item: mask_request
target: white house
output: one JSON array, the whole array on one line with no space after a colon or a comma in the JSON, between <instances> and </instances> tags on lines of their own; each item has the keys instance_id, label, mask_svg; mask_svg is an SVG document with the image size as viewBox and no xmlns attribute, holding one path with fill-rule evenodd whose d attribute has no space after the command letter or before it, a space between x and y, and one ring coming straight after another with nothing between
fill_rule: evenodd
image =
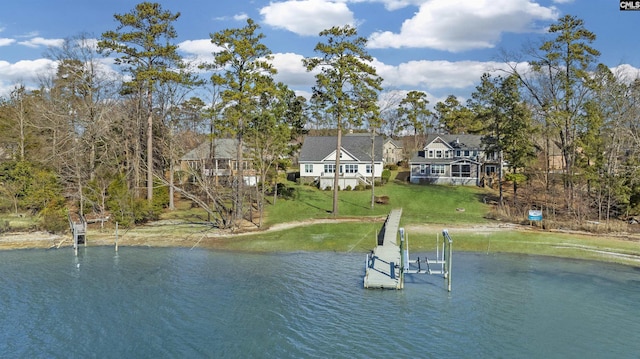
<instances>
[{"instance_id":1,"label":"white house","mask_svg":"<svg viewBox=\"0 0 640 359\"><path fill-rule=\"evenodd\" d=\"M383 163L383 138L377 135L373 141L371 134L348 134L341 137L340 166L338 172L340 189L355 188L358 184L371 185L372 174L378 182L382 177ZM336 172L335 167L337 136L310 136L305 138L299 157L300 179L302 183L315 183L322 189L333 187ZM372 159L372 147L375 154Z\"/></svg>"}]
</instances>

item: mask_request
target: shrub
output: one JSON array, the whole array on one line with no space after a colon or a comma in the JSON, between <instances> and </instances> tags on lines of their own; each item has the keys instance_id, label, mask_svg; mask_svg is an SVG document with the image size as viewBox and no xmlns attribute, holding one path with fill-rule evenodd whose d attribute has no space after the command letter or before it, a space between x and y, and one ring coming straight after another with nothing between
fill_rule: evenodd
<instances>
[{"instance_id":1,"label":"shrub","mask_svg":"<svg viewBox=\"0 0 640 359\"><path fill-rule=\"evenodd\" d=\"M389 180L391 176L391 171L388 169L384 169L381 176L382 178L382 183L388 183Z\"/></svg>"},{"instance_id":2,"label":"shrub","mask_svg":"<svg viewBox=\"0 0 640 359\"><path fill-rule=\"evenodd\" d=\"M344 189L349 191L353 190L352 189L351 185L349 185Z\"/></svg>"},{"instance_id":3,"label":"shrub","mask_svg":"<svg viewBox=\"0 0 640 359\"><path fill-rule=\"evenodd\" d=\"M48 231L52 233L60 233L65 231L69 226L64 205L64 201L60 198L50 202L47 205L40 213L41 218L40 223L40 227L44 230Z\"/></svg>"}]
</instances>

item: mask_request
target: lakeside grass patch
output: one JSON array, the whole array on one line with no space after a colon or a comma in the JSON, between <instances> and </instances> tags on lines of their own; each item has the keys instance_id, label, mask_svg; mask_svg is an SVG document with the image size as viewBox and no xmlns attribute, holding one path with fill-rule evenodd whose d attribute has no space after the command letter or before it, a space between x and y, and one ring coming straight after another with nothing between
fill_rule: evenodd
<instances>
[{"instance_id":1,"label":"lakeside grass patch","mask_svg":"<svg viewBox=\"0 0 640 359\"><path fill-rule=\"evenodd\" d=\"M231 250L263 252L329 251L342 252L367 252L372 249L376 242L376 236L381 226L380 223L332 223L314 224L278 231L264 232L236 237L232 237L216 240L216 246Z\"/></svg>"},{"instance_id":2,"label":"lakeside grass patch","mask_svg":"<svg viewBox=\"0 0 640 359\"><path fill-rule=\"evenodd\" d=\"M488 195L488 191L477 187L455 186L437 186L417 185L393 181L375 188L375 196L389 196L389 203L385 205L375 204L371 209L371 194L370 190L360 191L340 191L338 203L339 209L339 217L375 217L386 216L392 208L403 208L402 223L474 224L487 223L485 216L489 210L489 206L483 203L482 198ZM332 218L333 191L323 191L311 186L296 185L296 197L290 200L278 199L275 205L267 208L267 216L265 224L270 225L307 219Z\"/></svg>"}]
</instances>

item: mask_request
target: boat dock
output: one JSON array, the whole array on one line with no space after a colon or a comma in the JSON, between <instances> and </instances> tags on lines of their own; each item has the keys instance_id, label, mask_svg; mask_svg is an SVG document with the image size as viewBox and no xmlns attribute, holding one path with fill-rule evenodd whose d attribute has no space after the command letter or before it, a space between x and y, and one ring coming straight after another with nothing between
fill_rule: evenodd
<instances>
[{"instance_id":1,"label":"boat dock","mask_svg":"<svg viewBox=\"0 0 640 359\"><path fill-rule=\"evenodd\" d=\"M451 268L452 240L446 228L442 232L443 237L441 253L439 250L439 241L436 237L436 251L435 260L429 260L426 256L421 259L419 257L413 260L409 258L409 249L408 236L404 229L399 227L402 209L393 209L387 217L380 232L377 236L377 246L366 257L365 263L364 288L377 289L403 289L405 275L422 274L440 274L446 279L447 289L451 292Z\"/></svg>"},{"instance_id":2,"label":"boat dock","mask_svg":"<svg viewBox=\"0 0 640 359\"><path fill-rule=\"evenodd\" d=\"M402 209L393 209L388 215L380 232L377 237L377 245L373 251L367 256L367 260L364 281L364 288L402 289L404 284L403 270L403 266L401 262L401 245L398 236L399 224L402 212Z\"/></svg>"}]
</instances>

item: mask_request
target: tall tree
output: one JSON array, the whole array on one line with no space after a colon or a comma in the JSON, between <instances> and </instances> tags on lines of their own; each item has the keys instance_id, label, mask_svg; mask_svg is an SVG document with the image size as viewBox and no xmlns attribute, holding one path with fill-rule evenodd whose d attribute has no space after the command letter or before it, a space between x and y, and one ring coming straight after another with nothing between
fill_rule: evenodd
<instances>
[{"instance_id":1,"label":"tall tree","mask_svg":"<svg viewBox=\"0 0 640 359\"><path fill-rule=\"evenodd\" d=\"M326 42L319 42L314 49L321 56L302 59L307 71L316 71L316 83L313 89L312 101L323 104L326 113L331 117L333 124L337 130L337 142L335 156L335 161L333 195L333 215L338 216L338 196L342 130L347 126L360 126L366 118L373 118L378 116L377 102L378 94L381 89L382 78L377 75L375 69L371 64L372 58L366 51L367 40L363 37L358 36L357 29L348 25L343 27L334 27L320 32L320 36L326 37Z\"/></svg>"},{"instance_id":2,"label":"tall tree","mask_svg":"<svg viewBox=\"0 0 640 359\"><path fill-rule=\"evenodd\" d=\"M508 162L513 174L517 173L518 169L523 169L533 157L534 152L531 137L532 130L531 121L531 115L521 98L517 79L514 75L506 78L499 76L493 77L486 72L481 78L481 83L476 88L469 102L469 108L473 110L476 116L485 126L485 135L481 138L487 153L498 153L500 162L498 175L499 181L499 203L503 206L503 161ZM513 175L514 202L517 194L517 177Z\"/></svg>"},{"instance_id":3,"label":"tall tree","mask_svg":"<svg viewBox=\"0 0 640 359\"><path fill-rule=\"evenodd\" d=\"M435 116L438 122L437 126L439 130L441 130L451 134L461 134L465 133L472 134L477 134L482 132L483 126L481 122L474 116L472 112L453 95L449 95L444 102L437 102L434 108L435 112Z\"/></svg>"},{"instance_id":4,"label":"tall tree","mask_svg":"<svg viewBox=\"0 0 640 359\"><path fill-rule=\"evenodd\" d=\"M211 78L213 85L223 88L220 94L224 109L224 115L222 121L227 132L234 134L237 140L236 161L238 168L234 191L234 219L239 220L243 217L244 177L244 160L243 156L245 132L248 120L254 118L259 107L259 101L264 92L268 92L271 81L265 79L276 73L276 69L270 64L271 52L262 42L264 35L259 30L259 25L249 18L244 28L226 29L210 35L211 41L219 50L214 53L214 62L204 67L215 71Z\"/></svg>"},{"instance_id":5,"label":"tall tree","mask_svg":"<svg viewBox=\"0 0 640 359\"><path fill-rule=\"evenodd\" d=\"M572 210L574 195L575 167L578 150L576 141L583 117L583 106L588 99L591 91L590 74L600 53L589 45L596 40L596 35L585 28L583 20L570 15L566 15L549 27L549 33L554 37L543 43L538 52L533 54L535 59L530 62L530 71L519 71L516 67L512 67L512 73L518 77L527 90L545 121L545 133L550 133L552 129L558 137L562 153L565 196L565 203L568 210Z\"/></svg>"},{"instance_id":6,"label":"tall tree","mask_svg":"<svg viewBox=\"0 0 640 359\"><path fill-rule=\"evenodd\" d=\"M153 99L155 85L160 82L183 81L182 74L174 70L181 66L181 59L177 52L177 45L171 42L178 36L173 24L181 14L163 10L159 3L141 2L129 13L114 15L115 20L119 23L115 30L104 32L97 47L107 55L113 52L118 54L115 60L116 64L124 67L132 77L130 88L138 88L142 90L146 99L145 106L147 121L146 133L147 195L148 202L152 202L153 196L153 175L154 167L153 126L154 122Z\"/></svg>"},{"instance_id":7,"label":"tall tree","mask_svg":"<svg viewBox=\"0 0 640 359\"><path fill-rule=\"evenodd\" d=\"M86 33L66 39L61 47L48 49L47 56L58 63L57 72L49 85L43 84L40 117L49 121L40 125L48 130L50 139L47 144L52 155L50 160L65 184L69 193L76 193L75 198L79 204L80 214L84 213L84 202L83 189L89 181L95 180L98 166L104 160L105 136L110 125L109 120L113 112L113 100L117 88L112 76L107 75L100 64L94 43Z\"/></svg>"},{"instance_id":8,"label":"tall tree","mask_svg":"<svg viewBox=\"0 0 640 359\"><path fill-rule=\"evenodd\" d=\"M409 128L412 129L414 140L413 147L409 150L413 152L423 145L418 143L418 135L425 135L429 129L433 127L430 121L432 114L428 107L429 102L426 93L419 91L409 91L406 95L400 102L397 110L400 121L400 128L405 129Z\"/></svg>"},{"instance_id":9,"label":"tall tree","mask_svg":"<svg viewBox=\"0 0 640 359\"><path fill-rule=\"evenodd\" d=\"M246 132L250 155L253 161L254 165L260 176L258 203L258 208L260 213L258 226L262 226L265 196L268 187L272 187L274 191L274 202L277 195L277 170L278 162L290 153L289 146L292 139L299 131L301 119L303 117L302 106L298 103L299 99L292 90L282 83L278 83L273 86L265 86L272 90L262 93L260 100L260 107L254 118L249 121Z\"/></svg>"}]
</instances>

